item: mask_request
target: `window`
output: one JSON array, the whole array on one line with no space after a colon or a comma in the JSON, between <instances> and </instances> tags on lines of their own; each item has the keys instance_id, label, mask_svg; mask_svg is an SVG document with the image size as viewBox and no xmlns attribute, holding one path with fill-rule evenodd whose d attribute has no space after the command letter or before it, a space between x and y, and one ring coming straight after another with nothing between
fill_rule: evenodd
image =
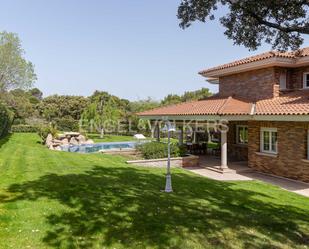
<instances>
[{"instance_id":1,"label":"window","mask_svg":"<svg viewBox=\"0 0 309 249\"><path fill-rule=\"evenodd\" d=\"M287 77L285 72L282 72L280 75L280 80L279 78L280 83L279 81L280 85L280 90L282 90L286 89L286 85Z\"/></svg>"},{"instance_id":2,"label":"window","mask_svg":"<svg viewBox=\"0 0 309 249\"><path fill-rule=\"evenodd\" d=\"M303 74L303 88L309 88L309 72L307 72Z\"/></svg>"},{"instance_id":3,"label":"window","mask_svg":"<svg viewBox=\"0 0 309 249\"><path fill-rule=\"evenodd\" d=\"M248 126L241 125L237 125L239 126L236 126L236 143L239 144L247 144L248 142Z\"/></svg>"},{"instance_id":4,"label":"window","mask_svg":"<svg viewBox=\"0 0 309 249\"><path fill-rule=\"evenodd\" d=\"M261 131L261 139L260 143L261 147L261 152L276 154L277 154L278 151L277 130L276 128L262 128Z\"/></svg>"}]
</instances>

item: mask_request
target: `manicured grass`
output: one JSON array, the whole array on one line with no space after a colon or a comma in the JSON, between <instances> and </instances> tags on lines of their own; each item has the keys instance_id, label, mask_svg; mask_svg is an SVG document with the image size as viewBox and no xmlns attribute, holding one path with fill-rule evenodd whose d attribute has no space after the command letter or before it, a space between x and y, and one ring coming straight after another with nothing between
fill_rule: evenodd
<instances>
[{"instance_id":1,"label":"manicured grass","mask_svg":"<svg viewBox=\"0 0 309 249\"><path fill-rule=\"evenodd\" d=\"M87 136L89 139L93 139L95 143L104 142L120 142L131 141L135 141L134 137L132 136L113 135L104 135L104 137L102 138L100 138L100 134L96 134L92 133L93 134L87 134Z\"/></svg>"},{"instance_id":2,"label":"manicured grass","mask_svg":"<svg viewBox=\"0 0 309 249\"><path fill-rule=\"evenodd\" d=\"M140 168L126 165L122 157L97 154L87 155L53 151L49 151L40 145L38 137L34 134L15 134L0 142L0 248L179 248L309 248L309 199L260 182L220 182L198 176L181 169L172 169L172 176L174 192L170 194L160 192L165 182L164 169Z\"/></svg>"}]
</instances>

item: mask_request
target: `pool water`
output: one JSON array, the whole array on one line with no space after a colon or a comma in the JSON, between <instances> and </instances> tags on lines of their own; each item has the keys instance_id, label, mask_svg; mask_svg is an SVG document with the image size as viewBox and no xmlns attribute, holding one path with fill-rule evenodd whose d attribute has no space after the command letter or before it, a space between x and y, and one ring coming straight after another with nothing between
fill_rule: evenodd
<instances>
[{"instance_id":1,"label":"pool water","mask_svg":"<svg viewBox=\"0 0 309 249\"><path fill-rule=\"evenodd\" d=\"M70 152L87 153L93 153L98 152L101 150L123 149L133 149L135 148L137 144L144 143L142 142L131 141L129 142L108 142L92 144L74 145L69 145L63 146L61 147L62 151Z\"/></svg>"}]
</instances>

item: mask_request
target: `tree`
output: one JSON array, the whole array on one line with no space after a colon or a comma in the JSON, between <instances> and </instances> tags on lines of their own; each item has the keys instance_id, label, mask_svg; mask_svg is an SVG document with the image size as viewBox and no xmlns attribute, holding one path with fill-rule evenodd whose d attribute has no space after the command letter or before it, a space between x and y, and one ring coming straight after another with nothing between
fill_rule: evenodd
<instances>
[{"instance_id":1,"label":"tree","mask_svg":"<svg viewBox=\"0 0 309 249\"><path fill-rule=\"evenodd\" d=\"M28 93L32 96L36 98L37 100L41 101L43 99L43 95L42 91L37 88L33 88L29 90Z\"/></svg>"},{"instance_id":2,"label":"tree","mask_svg":"<svg viewBox=\"0 0 309 249\"><path fill-rule=\"evenodd\" d=\"M106 128L115 128L116 123L118 127L118 121L129 117L128 113L130 102L125 99L121 99L104 91L96 91L89 97L90 103L83 113L82 118L82 122L91 127L95 126L99 130L101 138L103 138Z\"/></svg>"},{"instance_id":3,"label":"tree","mask_svg":"<svg viewBox=\"0 0 309 249\"><path fill-rule=\"evenodd\" d=\"M1 138L6 135L9 131L10 127L12 123L13 115L4 104L0 101L0 138Z\"/></svg>"},{"instance_id":4,"label":"tree","mask_svg":"<svg viewBox=\"0 0 309 249\"><path fill-rule=\"evenodd\" d=\"M152 109L156 108L160 106L160 103L158 101L151 99L153 98L148 97L147 99L143 100L134 101L130 103L130 108L132 113L136 113Z\"/></svg>"},{"instance_id":5,"label":"tree","mask_svg":"<svg viewBox=\"0 0 309 249\"><path fill-rule=\"evenodd\" d=\"M148 99L134 101L130 102L130 130L131 130L136 132L141 130L146 131L144 130L149 128L149 132L151 128L148 124L149 122L145 120L140 119L137 115L137 113L156 108L160 107L160 102L159 102L155 100L150 97L146 98Z\"/></svg>"},{"instance_id":6,"label":"tree","mask_svg":"<svg viewBox=\"0 0 309 249\"><path fill-rule=\"evenodd\" d=\"M38 104L38 109L41 115L47 119L48 121L52 121L56 118L60 119L62 118L71 119L79 121L84 110L88 105L89 102L88 99L82 96L69 96L53 95L45 98Z\"/></svg>"},{"instance_id":7,"label":"tree","mask_svg":"<svg viewBox=\"0 0 309 249\"><path fill-rule=\"evenodd\" d=\"M228 38L233 40L235 44L239 45L241 44L247 47L251 50L257 49L263 41L272 45L272 47L280 50L297 49L303 42L302 34L309 34L309 23L308 14L309 0L275 0L277 1L266 0L182 0L179 7L177 16L180 20L180 26L184 29L190 26L193 22L198 21L205 22L214 19L214 12L219 8L224 6L228 7L228 13L224 16L220 18L220 23L226 28L225 34Z\"/></svg>"},{"instance_id":8,"label":"tree","mask_svg":"<svg viewBox=\"0 0 309 249\"><path fill-rule=\"evenodd\" d=\"M26 119L34 116L35 114L35 103L31 103L31 97L28 93L21 89L15 89L9 92L5 92L1 93L1 100L5 103L9 110L13 113L14 123L24 123Z\"/></svg>"},{"instance_id":9,"label":"tree","mask_svg":"<svg viewBox=\"0 0 309 249\"><path fill-rule=\"evenodd\" d=\"M182 102L185 102L195 100L199 100L204 99L212 95L208 88L204 88L194 91L188 91L183 94L182 98Z\"/></svg>"},{"instance_id":10,"label":"tree","mask_svg":"<svg viewBox=\"0 0 309 249\"><path fill-rule=\"evenodd\" d=\"M180 96L176 94L170 94L166 96L161 102L161 104L165 106L165 105L169 105L181 103L182 101L182 100L181 96Z\"/></svg>"},{"instance_id":11,"label":"tree","mask_svg":"<svg viewBox=\"0 0 309 249\"><path fill-rule=\"evenodd\" d=\"M212 95L208 88L204 88L194 91L187 91L182 95L181 96L174 94L170 94L165 97L161 102L161 105L165 106L166 105L171 105L189 101L198 100L204 99Z\"/></svg>"},{"instance_id":12,"label":"tree","mask_svg":"<svg viewBox=\"0 0 309 249\"><path fill-rule=\"evenodd\" d=\"M105 129L108 125L112 125L116 123L114 122L117 122L121 116L121 111L117 108L116 104L116 100L113 96L109 96L109 98L104 92L104 94L100 96L103 97L92 98L96 100L88 106L84 112L82 116L82 121L86 121L88 125L92 126L93 125L100 130L100 137L102 138L104 137Z\"/></svg>"},{"instance_id":13,"label":"tree","mask_svg":"<svg viewBox=\"0 0 309 249\"><path fill-rule=\"evenodd\" d=\"M27 88L31 86L36 79L36 76L34 72L34 68L32 63L28 61L24 58L24 50L22 49L20 40L16 34L5 32L0 32L0 92L9 91L7 90L18 88Z\"/></svg>"}]
</instances>

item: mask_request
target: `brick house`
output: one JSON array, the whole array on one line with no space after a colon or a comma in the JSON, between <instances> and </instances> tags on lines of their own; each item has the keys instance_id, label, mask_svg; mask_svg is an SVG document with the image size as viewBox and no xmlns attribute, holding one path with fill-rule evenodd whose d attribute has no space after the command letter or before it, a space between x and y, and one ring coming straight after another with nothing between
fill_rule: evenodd
<instances>
[{"instance_id":1,"label":"brick house","mask_svg":"<svg viewBox=\"0 0 309 249\"><path fill-rule=\"evenodd\" d=\"M154 122L158 120L174 120L180 128L180 137L183 138L183 129L180 124L194 120L200 123L223 119L228 121L228 132L221 131L221 167L223 171L228 167L228 158L248 161L248 166L262 172L299 180L309 182L309 47L293 52L283 52L271 51L201 71L199 74L206 78L210 83L219 85L219 93L206 99L178 104L155 109L139 113L140 117Z\"/></svg>"}]
</instances>

